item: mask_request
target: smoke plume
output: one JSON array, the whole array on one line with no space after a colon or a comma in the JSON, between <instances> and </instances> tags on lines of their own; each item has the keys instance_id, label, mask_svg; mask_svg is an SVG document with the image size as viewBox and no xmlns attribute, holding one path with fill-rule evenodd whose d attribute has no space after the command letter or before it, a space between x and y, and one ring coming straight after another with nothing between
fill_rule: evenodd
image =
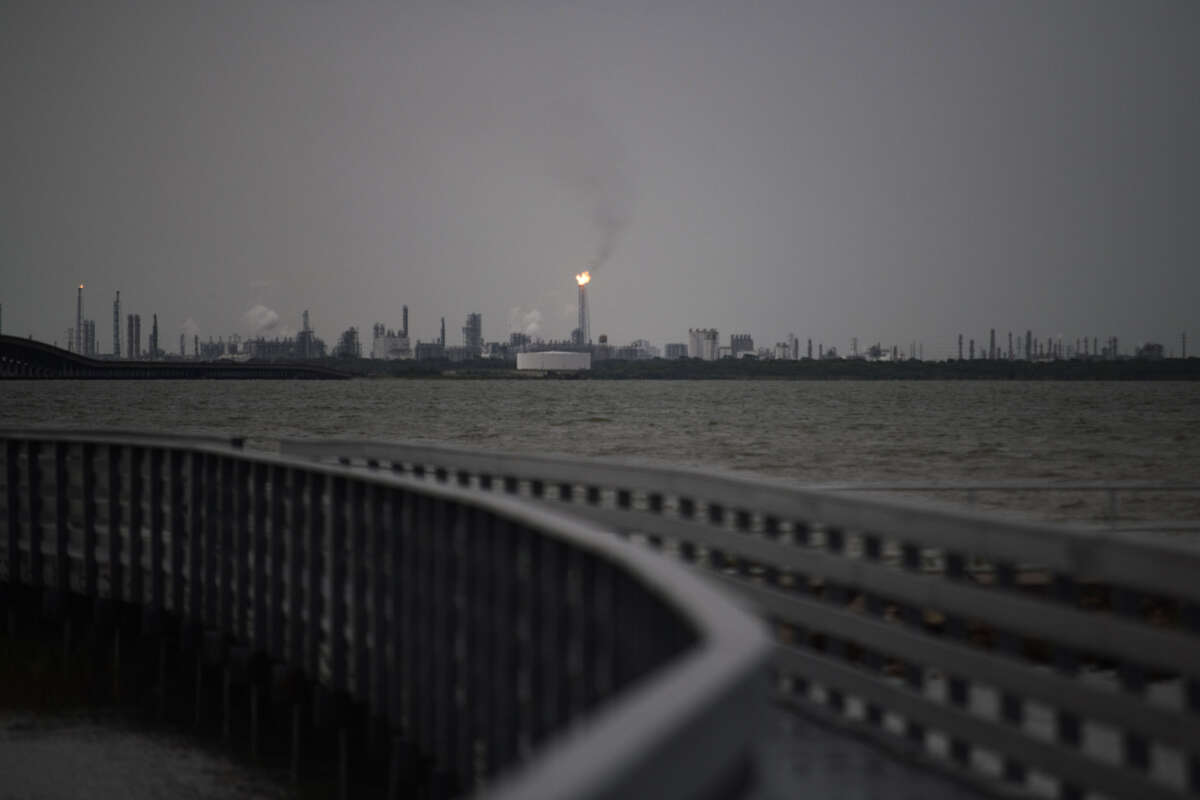
<instances>
[{"instance_id":1,"label":"smoke plume","mask_svg":"<svg viewBox=\"0 0 1200 800\"><path fill-rule=\"evenodd\" d=\"M199 332L199 326L190 316L180 327L180 332L184 334L188 337L191 337L195 335Z\"/></svg>"},{"instance_id":2,"label":"smoke plume","mask_svg":"<svg viewBox=\"0 0 1200 800\"><path fill-rule=\"evenodd\" d=\"M627 156L620 138L591 105L579 94L559 99L549 106L550 123L538 135L544 156L549 159L551 172L577 199L584 211L589 214L596 234L595 249L585 268L593 272L609 261L632 218L633 194Z\"/></svg>"},{"instance_id":3,"label":"smoke plume","mask_svg":"<svg viewBox=\"0 0 1200 800\"><path fill-rule=\"evenodd\" d=\"M262 304L255 304L243 314L243 321L253 335L264 335L278 330L280 323L280 317L278 313Z\"/></svg>"},{"instance_id":4,"label":"smoke plume","mask_svg":"<svg viewBox=\"0 0 1200 800\"><path fill-rule=\"evenodd\" d=\"M532 337L539 333L541 329L542 315L538 309L532 309L527 311L519 307L515 307L510 310L509 319L509 327L511 331L517 331Z\"/></svg>"}]
</instances>

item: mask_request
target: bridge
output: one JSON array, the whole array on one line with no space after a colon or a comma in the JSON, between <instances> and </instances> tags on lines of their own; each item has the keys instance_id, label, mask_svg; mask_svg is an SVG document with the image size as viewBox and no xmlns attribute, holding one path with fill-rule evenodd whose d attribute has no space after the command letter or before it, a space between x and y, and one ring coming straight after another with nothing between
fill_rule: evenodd
<instances>
[{"instance_id":1,"label":"bridge","mask_svg":"<svg viewBox=\"0 0 1200 800\"><path fill-rule=\"evenodd\" d=\"M206 362L177 360L153 361L105 360L86 357L31 339L0 335L0 378L48 379L242 379L348 379L351 375L328 367L299 363L210 361Z\"/></svg>"},{"instance_id":2,"label":"bridge","mask_svg":"<svg viewBox=\"0 0 1200 800\"><path fill-rule=\"evenodd\" d=\"M990 796L1180 798L1200 795L1200 549L1170 538L1016 521L904 500L806 489L768 478L588 459L524 456L419 444L336 441L283 441L279 454L246 452L226 442L123 434L3 431L5 527L0 574L13 625L31 613L55 613L66 597L86 604L90 622L114 629L114 649L131 628L111 625L115 615L160 644L163 665L224 673L223 719L255 729L261 716L291 718L295 732L335 699L338 742L340 779L374 766L393 797L406 763L427 763L445 795L470 792L490 797L743 796L754 788L765 701L821 724L832 742L849 734ZM721 597L737 595L760 615L757 625ZM383 739L386 753L345 743ZM203 707L203 680L196 680L197 711Z\"/></svg>"}]
</instances>

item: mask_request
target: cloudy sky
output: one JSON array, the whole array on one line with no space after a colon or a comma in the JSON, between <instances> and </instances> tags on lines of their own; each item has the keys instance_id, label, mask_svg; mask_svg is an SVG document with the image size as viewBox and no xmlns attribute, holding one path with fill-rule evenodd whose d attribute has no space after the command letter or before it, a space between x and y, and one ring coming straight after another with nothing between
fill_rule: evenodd
<instances>
[{"instance_id":1,"label":"cloudy sky","mask_svg":"<svg viewBox=\"0 0 1200 800\"><path fill-rule=\"evenodd\" d=\"M482 311L485 339L532 325L545 337L565 337L574 325L575 273L601 258L591 289L592 332L617 340L685 341L688 327L750 332L761 345L795 334L846 350L850 342L924 343L926 355L950 355L957 332L983 340L989 327L1068 337L1118 335L1126 345L1150 339L1176 347L1181 330L1200 338L1200 3L1115 0L734 2L224 2L7 2L0 15L0 288L4 332L61 342L74 319L74 288L82 281L103 349L111 347L111 297L120 289L125 312L157 313L168 345L185 329L206 336L294 330L305 307L327 342L346 326L398 325L407 302L414 336L434 339L442 315L455 344L466 313Z\"/></svg>"}]
</instances>

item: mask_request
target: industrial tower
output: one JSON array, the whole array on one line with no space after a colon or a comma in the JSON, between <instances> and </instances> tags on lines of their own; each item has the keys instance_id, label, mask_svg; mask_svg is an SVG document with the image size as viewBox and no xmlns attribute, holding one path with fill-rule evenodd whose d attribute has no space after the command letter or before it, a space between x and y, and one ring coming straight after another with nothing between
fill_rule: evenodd
<instances>
[{"instance_id":1,"label":"industrial tower","mask_svg":"<svg viewBox=\"0 0 1200 800\"><path fill-rule=\"evenodd\" d=\"M121 353L120 320L120 292L117 290L113 306L113 329L112 354L114 358L120 358Z\"/></svg>"},{"instance_id":2,"label":"industrial tower","mask_svg":"<svg viewBox=\"0 0 1200 800\"><path fill-rule=\"evenodd\" d=\"M84 286L81 282L78 288L77 297L77 319L75 329L75 333L74 352L82 355L84 338L82 308L82 293Z\"/></svg>"},{"instance_id":3,"label":"industrial tower","mask_svg":"<svg viewBox=\"0 0 1200 800\"><path fill-rule=\"evenodd\" d=\"M590 273L586 271L575 276L578 284L578 346L585 346L590 345L590 325L587 301L586 285L591 281Z\"/></svg>"}]
</instances>

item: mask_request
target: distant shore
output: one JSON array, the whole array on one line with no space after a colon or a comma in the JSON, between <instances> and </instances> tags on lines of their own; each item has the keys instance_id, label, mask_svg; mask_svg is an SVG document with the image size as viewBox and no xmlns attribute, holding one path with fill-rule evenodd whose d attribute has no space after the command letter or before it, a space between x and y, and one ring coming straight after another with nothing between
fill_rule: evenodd
<instances>
[{"instance_id":1,"label":"distant shore","mask_svg":"<svg viewBox=\"0 0 1200 800\"><path fill-rule=\"evenodd\" d=\"M386 361L367 359L328 359L319 363L361 377L472 379L638 380L914 380L1129 381L1200 380L1200 358L1152 360L1130 359L1116 361L1084 360L1041 361L973 360L873 362L862 360L724 360L707 362L694 359L607 360L594 362L591 371L548 373L518 372L510 362L483 360L453 363L444 361Z\"/></svg>"}]
</instances>

